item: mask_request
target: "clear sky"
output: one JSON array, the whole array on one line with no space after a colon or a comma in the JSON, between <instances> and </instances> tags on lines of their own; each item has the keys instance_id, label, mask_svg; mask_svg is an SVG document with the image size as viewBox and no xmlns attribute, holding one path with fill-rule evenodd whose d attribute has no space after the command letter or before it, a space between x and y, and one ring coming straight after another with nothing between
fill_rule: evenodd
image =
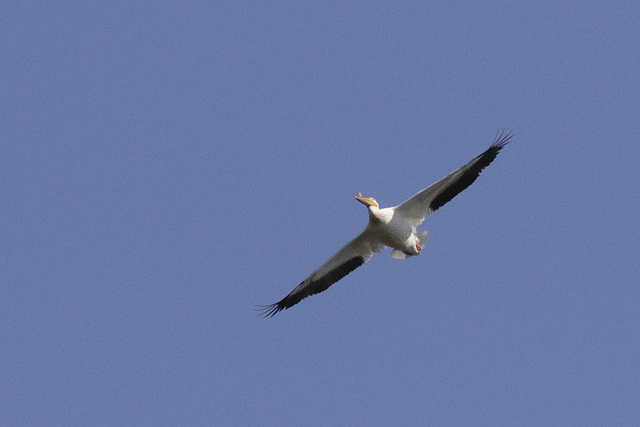
<instances>
[{"instance_id":1,"label":"clear sky","mask_svg":"<svg viewBox=\"0 0 640 427\"><path fill-rule=\"evenodd\" d=\"M638 247L640 96L640 7L637 2L541 2L377 2L350 4L343 2L105 2L19 2L3 5L0 44L0 204L0 419L8 425L594 425L640 425L640 297ZM421 256L402 261L391 259L387 250L326 291L266 320L255 315L254 306L277 302L367 224L367 210L352 198L359 192L391 207L482 153L503 126L514 133L513 141L468 189L424 222L430 238Z\"/></svg>"}]
</instances>

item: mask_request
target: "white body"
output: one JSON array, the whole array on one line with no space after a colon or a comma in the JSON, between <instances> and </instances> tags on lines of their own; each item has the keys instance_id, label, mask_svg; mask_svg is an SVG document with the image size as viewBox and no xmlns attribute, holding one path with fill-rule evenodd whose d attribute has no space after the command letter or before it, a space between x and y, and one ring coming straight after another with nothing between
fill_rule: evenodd
<instances>
[{"instance_id":1,"label":"white body","mask_svg":"<svg viewBox=\"0 0 640 427\"><path fill-rule=\"evenodd\" d=\"M406 258L406 256L412 256L419 255L422 247L421 242L417 235L415 227L412 227L409 222L398 213L394 207L381 209L373 205L368 207L370 218L369 223L367 227L378 241L389 247L393 248L392 256L395 258Z\"/></svg>"}]
</instances>

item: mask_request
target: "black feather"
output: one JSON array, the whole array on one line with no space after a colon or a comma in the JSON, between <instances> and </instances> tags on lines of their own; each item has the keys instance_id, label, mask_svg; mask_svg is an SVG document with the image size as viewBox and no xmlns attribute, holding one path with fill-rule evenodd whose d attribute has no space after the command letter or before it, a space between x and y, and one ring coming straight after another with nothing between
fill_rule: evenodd
<instances>
[{"instance_id":1,"label":"black feather","mask_svg":"<svg viewBox=\"0 0 640 427\"><path fill-rule=\"evenodd\" d=\"M454 198L454 197L467 188L475 181L483 169L493 162L502 148L509 143L513 136L510 132L505 135L505 129L501 132L499 131L490 148L470 162L471 166L455 181L441 191L431 202L429 206L432 211L435 211Z\"/></svg>"},{"instance_id":2,"label":"black feather","mask_svg":"<svg viewBox=\"0 0 640 427\"><path fill-rule=\"evenodd\" d=\"M283 310L291 307L307 297L324 291L332 285L365 263L365 259L360 256L350 259L341 265L337 267L318 279L312 281L297 293L295 289L288 295L280 301L271 305L260 307L260 314L266 317L270 317Z\"/></svg>"}]
</instances>

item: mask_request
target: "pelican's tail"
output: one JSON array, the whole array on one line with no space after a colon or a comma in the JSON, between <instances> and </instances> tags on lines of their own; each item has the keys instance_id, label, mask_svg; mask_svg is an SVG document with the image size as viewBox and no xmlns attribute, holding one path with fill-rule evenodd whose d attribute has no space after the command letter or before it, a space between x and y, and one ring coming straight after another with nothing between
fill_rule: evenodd
<instances>
[{"instance_id":1,"label":"pelican's tail","mask_svg":"<svg viewBox=\"0 0 640 427\"><path fill-rule=\"evenodd\" d=\"M416 231L415 234L416 237L419 241L422 248L424 248L426 244L427 240L428 233L427 230L419 230L421 231Z\"/></svg>"}]
</instances>

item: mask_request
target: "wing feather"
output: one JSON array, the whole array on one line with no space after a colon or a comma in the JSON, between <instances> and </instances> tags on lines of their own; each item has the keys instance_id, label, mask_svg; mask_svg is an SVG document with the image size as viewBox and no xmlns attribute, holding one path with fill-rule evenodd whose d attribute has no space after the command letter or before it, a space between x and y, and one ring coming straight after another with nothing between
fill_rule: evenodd
<instances>
[{"instance_id":1,"label":"wing feather","mask_svg":"<svg viewBox=\"0 0 640 427\"><path fill-rule=\"evenodd\" d=\"M483 169L489 165L495 159L502 148L509 143L513 135L504 131L497 134L490 148L460 168L428 187L417 193L407 200L393 209L414 227L419 225L430 215L472 184L477 178Z\"/></svg>"},{"instance_id":2,"label":"wing feather","mask_svg":"<svg viewBox=\"0 0 640 427\"><path fill-rule=\"evenodd\" d=\"M383 250L385 246L377 241L368 230L366 230L346 245L325 263L310 275L282 300L272 305L261 307L261 314L266 317L270 317L283 310L291 307L307 297L324 291L332 285L365 263L377 252Z\"/></svg>"}]
</instances>

